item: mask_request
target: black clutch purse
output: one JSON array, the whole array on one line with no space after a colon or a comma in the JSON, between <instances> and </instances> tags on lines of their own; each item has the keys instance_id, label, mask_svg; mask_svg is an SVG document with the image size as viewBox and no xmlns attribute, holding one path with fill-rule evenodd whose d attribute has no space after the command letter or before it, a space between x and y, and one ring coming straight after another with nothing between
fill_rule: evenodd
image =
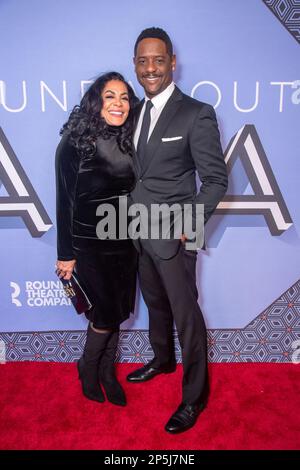
<instances>
[{"instance_id":1,"label":"black clutch purse","mask_svg":"<svg viewBox=\"0 0 300 470\"><path fill-rule=\"evenodd\" d=\"M65 294L71 301L77 313L80 314L85 312L89 310L93 306L84 287L80 281L76 272L74 270L72 274L70 280L66 280L59 278L62 283Z\"/></svg>"}]
</instances>

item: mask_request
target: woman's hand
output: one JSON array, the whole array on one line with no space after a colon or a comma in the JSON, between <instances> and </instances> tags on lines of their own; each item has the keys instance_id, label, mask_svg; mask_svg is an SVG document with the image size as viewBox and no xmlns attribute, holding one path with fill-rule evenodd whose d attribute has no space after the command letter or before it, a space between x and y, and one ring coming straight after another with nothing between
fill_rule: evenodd
<instances>
[{"instance_id":1,"label":"woman's hand","mask_svg":"<svg viewBox=\"0 0 300 470\"><path fill-rule=\"evenodd\" d=\"M58 276L66 280L70 280L76 261L75 259L73 260L67 261L63 261L57 260L56 264L57 272Z\"/></svg>"}]
</instances>

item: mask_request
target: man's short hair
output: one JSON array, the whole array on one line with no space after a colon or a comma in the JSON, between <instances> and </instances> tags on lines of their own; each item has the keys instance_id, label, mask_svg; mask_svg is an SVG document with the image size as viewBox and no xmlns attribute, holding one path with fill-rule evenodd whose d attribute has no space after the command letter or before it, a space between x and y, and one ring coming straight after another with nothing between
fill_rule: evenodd
<instances>
[{"instance_id":1,"label":"man's short hair","mask_svg":"<svg viewBox=\"0 0 300 470\"><path fill-rule=\"evenodd\" d=\"M165 43L168 55L171 57L173 56L173 46L170 38L168 34L162 29L158 27L153 27L145 29L139 34L134 47L134 56L136 56L137 50L138 45L141 40L148 38L153 38L162 40Z\"/></svg>"}]
</instances>

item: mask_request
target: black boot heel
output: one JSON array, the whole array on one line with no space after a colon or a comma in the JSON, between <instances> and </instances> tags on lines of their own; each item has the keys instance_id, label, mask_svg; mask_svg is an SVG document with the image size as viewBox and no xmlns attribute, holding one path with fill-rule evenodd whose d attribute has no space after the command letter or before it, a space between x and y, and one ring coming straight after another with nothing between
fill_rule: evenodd
<instances>
[{"instance_id":1,"label":"black boot heel","mask_svg":"<svg viewBox=\"0 0 300 470\"><path fill-rule=\"evenodd\" d=\"M126 406L127 402L125 393L121 385L118 381L116 377L115 376L115 380L108 382L102 379L101 383L104 389L107 399L113 404L120 406Z\"/></svg>"},{"instance_id":2,"label":"black boot heel","mask_svg":"<svg viewBox=\"0 0 300 470\"><path fill-rule=\"evenodd\" d=\"M127 402L125 393L115 374L115 366L114 362L115 360L118 342L119 334L119 330L112 332L110 337L107 343L106 348L99 363L99 369L98 373L99 377L99 381L103 387L107 398L110 402L116 405L121 406L125 406Z\"/></svg>"},{"instance_id":3,"label":"black boot heel","mask_svg":"<svg viewBox=\"0 0 300 470\"><path fill-rule=\"evenodd\" d=\"M96 401L101 403L105 401L105 398L102 391L100 387L97 378L95 381L95 372L97 369L86 364L85 363L83 357L77 362L78 374L80 381L81 379L82 391L85 397L91 400Z\"/></svg>"},{"instance_id":4,"label":"black boot heel","mask_svg":"<svg viewBox=\"0 0 300 470\"><path fill-rule=\"evenodd\" d=\"M90 324L89 325L87 331L86 343L85 343L83 355L80 359L77 364L79 378L81 381L83 395L87 398L102 403L105 399L98 380L98 368L100 359L104 352L111 333L100 333L93 330Z\"/></svg>"}]
</instances>

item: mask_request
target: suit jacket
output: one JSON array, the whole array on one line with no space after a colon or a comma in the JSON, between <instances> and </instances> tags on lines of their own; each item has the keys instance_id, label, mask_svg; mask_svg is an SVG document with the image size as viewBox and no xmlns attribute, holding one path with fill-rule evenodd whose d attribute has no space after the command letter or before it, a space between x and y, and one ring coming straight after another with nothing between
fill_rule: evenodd
<instances>
[{"instance_id":1,"label":"suit jacket","mask_svg":"<svg viewBox=\"0 0 300 470\"><path fill-rule=\"evenodd\" d=\"M204 204L204 222L206 223L225 194L227 187L227 173L220 141L218 126L214 109L208 104L198 101L182 93L176 86L174 91L165 106L148 141L146 155L143 162L135 152L134 157L134 162L137 175L137 184L131 194L132 202L144 204L150 212L151 204L157 204L192 203L195 210L195 204ZM153 249L160 258L168 259L174 256L178 251L180 240L149 239ZM197 194L196 173L197 171L202 184ZM144 102L142 101L137 110L137 121Z\"/></svg>"}]
</instances>

